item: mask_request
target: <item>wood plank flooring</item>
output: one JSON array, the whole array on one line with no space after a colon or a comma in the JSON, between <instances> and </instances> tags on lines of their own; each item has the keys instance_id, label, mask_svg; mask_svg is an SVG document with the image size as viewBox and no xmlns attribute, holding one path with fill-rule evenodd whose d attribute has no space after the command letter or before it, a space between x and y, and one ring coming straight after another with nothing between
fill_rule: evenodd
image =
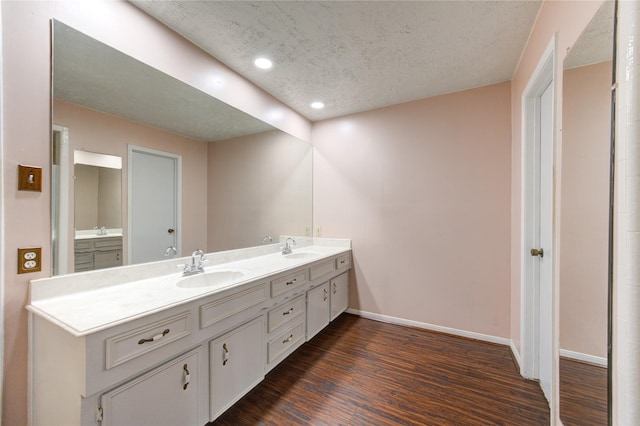
<instances>
[{"instance_id":1,"label":"wood plank flooring","mask_svg":"<svg viewBox=\"0 0 640 426\"><path fill-rule=\"evenodd\" d=\"M607 424L607 368L587 364L561 357L560 362L560 418L565 426L598 426Z\"/></svg>"},{"instance_id":2,"label":"wood plank flooring","mask_svg":"<svg viewBox=\"0 0 640 426\"><path fill-rule=\"evenodd\" d=\"M549 407L537 383L522 379L515 367L507 347L424 330L382 323L344 313L313 339L305 344L267 375L264 381L210 425L500 425L549 425Z\"/></svg>"}]
</instances>

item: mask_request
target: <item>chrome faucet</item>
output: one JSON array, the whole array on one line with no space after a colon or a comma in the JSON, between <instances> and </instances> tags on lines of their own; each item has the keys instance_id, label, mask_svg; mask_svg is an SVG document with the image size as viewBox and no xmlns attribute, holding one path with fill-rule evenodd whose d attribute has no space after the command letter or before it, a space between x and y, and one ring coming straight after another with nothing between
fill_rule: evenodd
<instances>
[{"instance_id":1,"label":"chrome faucet","mask_svg":"<svg viewBox=\"0 0 640 426\"><path fill-rule=\"evenodd\" d=\"M191 264L185 263L183 273L185 275L191 275L204 272L204 268L203 264L206 260L205 255L203 251L198 249L192 253L191 258ZM196 257L199 256L198 262L196 264Z\"/></svg>"},{"instance_id":2,"label":"chrome faucet","mask_svg":"<svg viewBox=\"0 0 640 426\"><path fill-rule=\"evenodd\" d=\"M291 245L295 245L294 246L296 245L296 241L292 237L288 237L285 241L285 245L282 249L282 254L284 255L291 254L292 252L292 250ZM291 240L291 244L290 246L289 243Z\"/></svg>"}]
</instances>

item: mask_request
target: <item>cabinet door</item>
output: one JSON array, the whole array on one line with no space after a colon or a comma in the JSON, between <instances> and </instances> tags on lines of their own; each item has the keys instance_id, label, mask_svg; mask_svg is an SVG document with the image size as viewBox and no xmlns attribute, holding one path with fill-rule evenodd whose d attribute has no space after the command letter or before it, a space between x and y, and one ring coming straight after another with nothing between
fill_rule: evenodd
<instances>
[{"instance_id":1,"label":"cabinet door","mask_svg":"<svg viewBox=\"0 0 640 426\"><path fill-rule=\"evenodd\" d=\"M113 251L95 252L94 255L94 268L97 269L109 268L111 267L122 266L122 250L111 250Z\"/></svg>"},{"instance_id":2,"label":"cabinet door","mask_svg":"<svg viewBox=\"0 0 640 426\"><path fill-rule=\"evenodd\" d=\"M348 287L348 272L338 276L330 281L331 305L331 319L332 321L339 315L347 309L349 300Z\"/></svg>"},{"instance_id":3,"label":"cabinet door","mask_svg":"<svg viewBox=\"0 0 640 426\"><path fill-rule=\"evenodd\" d=\"M108 426L135 425L140 426L147 425L151 426L166 425L202 425L206 420L201 407L204 396L200 384L200 363L201 351L196 349L161 366L101 396L103 415L102 426Z\"/></svg>"},{"instance_id":4,"label":"cabinet door","mask_svg":"<svg viewBox=\"0 0 640 426\"><path fill-rule=\"evenodd\" d=\"M329 295L330 287L329 281L307 292L307 340L310 340L312 337L329 324L330 314L330 299Z\"/></svg>"},{"instance_id":5,"label":"cabinet door","mask_svg":"<svg viewBox=\"0 0 640 426\"><path fill-rule=\"evenodd\" d=\"M212 421L261 381L264 376L264 367L265 347L263 338L264 332L264 317L262 316L231 331L211 342L210 347L210 420Z\"/></svg>"}]
</instances>

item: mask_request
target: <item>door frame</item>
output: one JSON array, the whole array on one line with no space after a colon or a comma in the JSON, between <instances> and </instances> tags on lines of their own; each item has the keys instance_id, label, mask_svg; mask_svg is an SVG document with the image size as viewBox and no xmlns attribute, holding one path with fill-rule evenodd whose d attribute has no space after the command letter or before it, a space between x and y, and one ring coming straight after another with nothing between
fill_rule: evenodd
<instances>
[{"instance_id":1,"label":"door frame","mask_svg":"<svg viewBox=\"0 0 640 426\"><path fill-rule=\"evenodd\" d=\"M127 171L127 216L128 232L129 238L127 238L127 256L128 264L131 264L132 256L132 237L130 239L132 226L132 189L133 163L131 159L134 152L148 155L152 155L170 159L174 161L176 173L175 180L175 189L177 187L175 212L176 218L176 223L175 228L177 257L180 257L182 252L182 156L180 155L154 149L128 144Z\"/></svg>"},{"instance_id":2,"label":"door frame","mask_svg":"<svg viewBox=\"0 0 640 426\"><path fill-rule=\"evenodd\" d=\"M73 241L72 236L71 224L73 223L74 213L71 207L72 175L73 160L70 147L69 136L69 128L52 123L52 133L59 133L61 142L59 148L60 162L57 174L55 171L52 158L52 169L51 173L52 191L51 198L53 223L52 224L52 275L60 275L73 272L70 267L70 259L71 253L70 241Z\"/></svg>"},{"instance_id":3,"label":"door frame","mask_svg":"<svg viewBox=\"0 0 640 426\"><path fill-rule=\"evenodd\" d=\"M535 281L538 277L530 251L533 246L532 239L537 231L539 205L537 201L539 190L535 182L538 177L539 161L536 154L539 149L539 135L536 129L540 121L539 106L540 95L550 83L553 89L552 114L552 148L554 177L553 178L552 231L551 259L552 263L551 301L551 338L552 362L550 398L551 418L555 418L558 385L557 358L558 351L557 306L557 275L558 259L556 186L557 182L556 166L557 162L557 122L556 118L558 91L557 60L557 35L554 34L522 94L521 177L521 306L521 349L522 353L521 376L530 379L540 379L539 363L540 345L539 338L540 300Z\"/></svg>"}]
</instances>

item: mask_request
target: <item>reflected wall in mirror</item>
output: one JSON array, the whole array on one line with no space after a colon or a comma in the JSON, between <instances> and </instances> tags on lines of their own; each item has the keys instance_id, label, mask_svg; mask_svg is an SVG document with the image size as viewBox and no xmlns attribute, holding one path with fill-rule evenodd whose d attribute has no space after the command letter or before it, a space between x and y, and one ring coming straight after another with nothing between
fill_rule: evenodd
<instances>
[{"instance_id":1,"label":"reflected wall in mirror","mask_svg":"<svg viewBox=\"0 0 640 426\"><path fill-rule=\"evenodd\" d=\"M279 235L303 235L311 231L311 145L289 135L100 42L54 19L52 27L53 52L52 101L52 162L54 173L52 181L53 274L74 272L75 228L88 226L72 213L77 201L86 204L85 196L74 190L69 178L73 173L73 151L99 152L123 158L121 196L122 259L127 259L128 237L132 234L128 224L128 147L132 145L173 154L182 157L180 221L178 240L183 256L195 250L216 251L260 245L267 234L277 241ZM153 255L154 260L166 259L163 251ZM68 159L58 153L60 146L66 154ZM108 224L96 224L99 230Z\"/></svg>"},{"instance_id":2,"label":"reflected wall in mirror","mask_svg":"<svg viewBox=\"0 0 640 426\"><path fill-rule=\"evenodd\" d=\"M564 62L563 84L562 163L560 273L560 416L564 424L607 424L607 324L610 136L611 132L611 96L613 35L613 1L605 2L569 52ZM583 395L583 400L576 399L575 395ZM569 399L568 392L575 397Z\"/></svg>"}]
</instances>

